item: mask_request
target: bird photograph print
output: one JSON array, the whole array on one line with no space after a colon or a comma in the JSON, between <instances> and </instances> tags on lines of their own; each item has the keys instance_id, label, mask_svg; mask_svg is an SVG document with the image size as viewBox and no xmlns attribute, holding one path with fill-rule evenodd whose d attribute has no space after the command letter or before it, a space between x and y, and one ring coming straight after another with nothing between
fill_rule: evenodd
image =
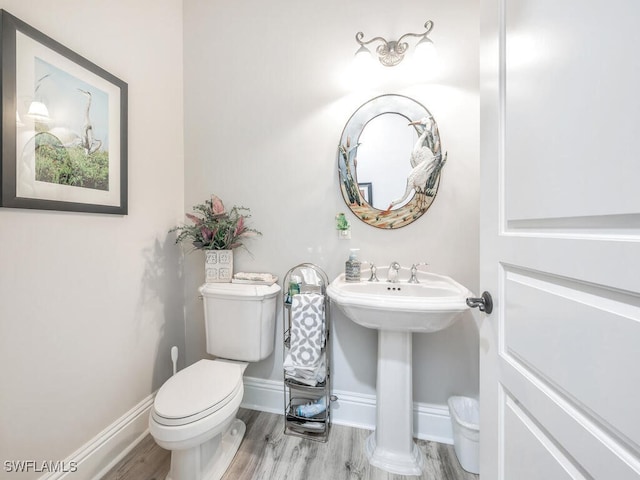
<instances>
[{"instance_id":1,"label":"bird photograph print","mask_svg":"<svg viewBox=\"0 0 640 480\"><path fill-rule=\"evenodd\" d=\"M35 180L62 185L109 191L109 140L108 135L109 109L109 99L107 93L36 57L35 62L34 95L29 114L34 121L35 131L31 146L35 152Z\"/></svg>"}]
</instances>

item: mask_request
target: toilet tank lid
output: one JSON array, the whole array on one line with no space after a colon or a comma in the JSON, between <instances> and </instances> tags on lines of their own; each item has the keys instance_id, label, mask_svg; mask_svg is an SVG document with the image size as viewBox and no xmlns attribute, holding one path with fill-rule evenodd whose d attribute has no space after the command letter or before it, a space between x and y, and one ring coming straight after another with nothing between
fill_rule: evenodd
<instances>
[{"instance_id":1,"label":"toilet tank lid","mask_svg":"<svg viewBox=\"0 0 640 480\"><path fill-rule=\"evenodd\" d=\"M276 296L281 289L278 284L266 285L238 284L233 283L204 283L199 289L200 295L221 298L241 298L247 300L260 300Z\"/></svg>"}]
</instances>

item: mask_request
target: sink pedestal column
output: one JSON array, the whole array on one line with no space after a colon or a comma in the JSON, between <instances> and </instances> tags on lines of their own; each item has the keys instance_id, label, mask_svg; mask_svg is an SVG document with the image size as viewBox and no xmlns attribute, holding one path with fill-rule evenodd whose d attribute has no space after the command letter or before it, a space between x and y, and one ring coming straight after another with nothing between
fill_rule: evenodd
<instances>
[{"instance_id":1,"label":"sink pedestal column","mask_svg":"<svg viewBox=\"0 0 640 480\"><path fill-rule=\"evenodd\" d=\"M378 341L376 429L366 441L366 453L371 465L392 473L403 475L420 475L424 466L424 458L413 439L412 359L412 333L381 330L378 333Z\"/></svg>"}]
</instances>

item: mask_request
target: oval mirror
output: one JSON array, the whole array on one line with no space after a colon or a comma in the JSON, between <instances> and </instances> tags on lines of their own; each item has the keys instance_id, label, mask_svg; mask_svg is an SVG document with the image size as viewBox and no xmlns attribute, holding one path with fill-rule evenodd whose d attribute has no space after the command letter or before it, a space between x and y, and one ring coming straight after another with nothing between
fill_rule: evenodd
<instances>
[{"instance_id":1,"label":"oval mirror","mask_svg":"<svg viewBox=\"0 0 640 480\"><path fill-rule=\"evenodd\" d=\"M399 95L382 95L365 103L351 117L344 128L340 141L338 152L339 180L341 192L346 204L359 219L375 227L393 229L408 225L424 214L431 205L437 193L442 168L448 155L442 154L439 132L434 118L424 106L411 98Z\"/></svg>"}]
</instances>

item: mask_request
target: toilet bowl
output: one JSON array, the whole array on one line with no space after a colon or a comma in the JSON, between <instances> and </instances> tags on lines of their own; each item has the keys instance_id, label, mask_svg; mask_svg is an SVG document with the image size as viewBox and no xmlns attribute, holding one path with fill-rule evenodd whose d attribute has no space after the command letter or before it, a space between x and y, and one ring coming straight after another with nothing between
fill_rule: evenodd
<instances>
[{"instance_id":1,"label":"toilet bowl","mask_svg":"<svg viewBox=\"0 0 640 480\"><path fill-rule=\"evenodd\" d=\"M244 423L235 418L244 393L242 378L247 363L221 360L201 360L169 379L157 393L149 423L150 432L159 446L172 451L172 462L168 480L214 480L221 477L232 460L243 437L245 429Z\"/></svg>"},{"instance_id":2,"label":"toilet bowl","mask_svg":"<svg viewBox=\"0 0 640 480\"><path fill-rule=\"evenodd\" d=\"M246 429L244 423L236 417L244 394L243 375L249 361L256 361L266 358L274 351L276 296L280 289L279 285L263 286L224 284L218 285L206 284L199 289L205 303L205 316L208 353L227 357L213 360L203 359L172 376L157 392L149 419L149 431L158 445L171 451L171 465L167 480L219 480L227 469L239 447Z\"/></svg>"}]
</instances>

